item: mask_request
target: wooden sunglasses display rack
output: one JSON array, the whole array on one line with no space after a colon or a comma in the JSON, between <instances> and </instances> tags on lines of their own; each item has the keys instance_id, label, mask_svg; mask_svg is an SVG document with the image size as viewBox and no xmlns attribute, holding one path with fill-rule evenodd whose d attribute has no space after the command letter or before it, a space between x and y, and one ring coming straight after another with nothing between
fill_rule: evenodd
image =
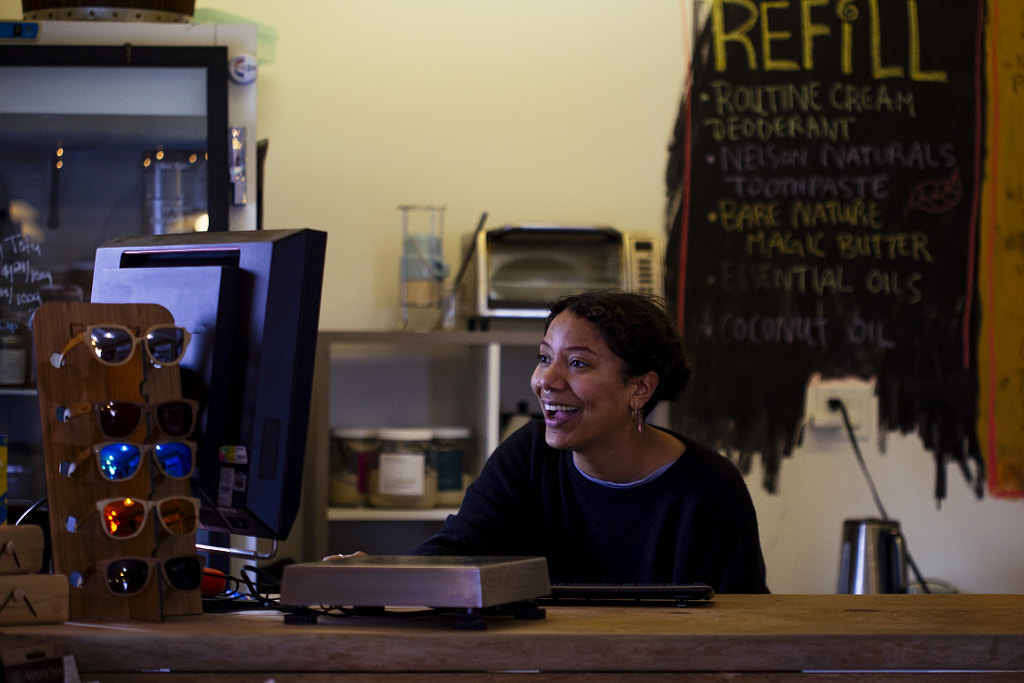
<instances>
[{"instance_id":1,"label":"wooden sunglasses display rack","mask_svg":"<svg viewBox=\"0 0 1024 683\"><path fill-rule=\"evenodd\" d=\"M178 365L154 366L142 346L137 346L126 364L112 366L99 361L87 344L80 344L68 351L60 368L50 360L90 326L115 325L127 327L137 335L156 325L175 325L169 310L154 304L91 304L71 302L45 303L35 311L32 326L45 462L45 470L54 573L67 576L71 583L69 613L71 619L131 618L159 622L166 616L202 613L200 589L182 591L169 586L158 565L171 558L195 555L195 534L169 535L152 510L141 533L129 539L112 539L104 532L96 501L123 496L148 500L190 495L189 478L168 478L156 465L152 456L145 455L136 473L128 478L111 481L102 476L94 454L81 458L95 444L112 440L101 433L96 420L86 417L63 421L64 409L76 405L121 400L151 404L181 398L181 379ZM128 557L147 559L150 576L144 589L132 595L113 595L96 567L105 561ZM152 441L144 419L135 434L122 440L141 444ZM69 475L66 464L80 461Z\"/></svg>"}]
</instances>

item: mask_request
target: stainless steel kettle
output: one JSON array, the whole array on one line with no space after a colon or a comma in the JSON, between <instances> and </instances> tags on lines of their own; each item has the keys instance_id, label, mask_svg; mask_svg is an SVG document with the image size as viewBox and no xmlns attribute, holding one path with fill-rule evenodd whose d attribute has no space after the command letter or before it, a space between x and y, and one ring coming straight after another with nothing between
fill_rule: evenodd
<instances>
[{"instance_id":1,"label":"stainless steel kettle","mask_svg":"<svg viewBox=\"0 0 1024 683\"><path fill-rule=\"evenodd\" d=\"M904 540L897 521L876 519L847 519L843 525L837 593L845 594L906 593L908 585L907 558Z\"/></svg>"}]
</instances>

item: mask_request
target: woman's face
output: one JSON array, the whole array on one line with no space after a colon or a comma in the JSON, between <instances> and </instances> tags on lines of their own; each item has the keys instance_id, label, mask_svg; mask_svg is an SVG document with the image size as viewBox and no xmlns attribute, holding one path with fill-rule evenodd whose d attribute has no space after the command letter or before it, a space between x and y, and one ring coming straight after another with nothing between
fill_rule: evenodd
<instances>
[{"instance_id":1,"label":"woman's face","mask_svg":"<svg viewBox=\"0 0 1024 683\"><path fill-rule=\"evenodd\" d=\"M630 401L636 383L624 380L622 360L609 349L595 324L565 310L555 317L540 345L538 363L533 373L531 383L544 415L547 442L550 446L583 454L614 446L614 442L628 434L632 422Z\"/></svg>"}]
</instances>

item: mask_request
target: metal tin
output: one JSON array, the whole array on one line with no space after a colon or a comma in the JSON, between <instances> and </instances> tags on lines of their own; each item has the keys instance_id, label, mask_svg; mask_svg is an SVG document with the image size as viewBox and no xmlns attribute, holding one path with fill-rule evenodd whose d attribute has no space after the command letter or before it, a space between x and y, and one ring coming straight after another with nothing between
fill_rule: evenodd
<instances>
[{"instance_id":1,"label":"metal tin","mask_svg":"<svg viewBox=\"0 0 1024 683\"><path fill-rule=\"evenodd\" d=\"M379 442L376 429L351 428L353 429L336 429L332 431L330 458L330 504L341 506L356 506L365 505L368 497L369 471L371 460L379 450Z\"/></svg>"},{"instance_id":2,"label":"metal tin","mask_svg":"<svg viewBox=\"0 0 1024 683\"><path fill-rule=\"evenodd\" d=\"M468 481L465 471L469 453L471 430L467 427L451 426L453 427L436 427L433 431L433 445L437 458L438 480L438 490L437 505L442 506L460 506Z\"/></svg>"}]
</instances>

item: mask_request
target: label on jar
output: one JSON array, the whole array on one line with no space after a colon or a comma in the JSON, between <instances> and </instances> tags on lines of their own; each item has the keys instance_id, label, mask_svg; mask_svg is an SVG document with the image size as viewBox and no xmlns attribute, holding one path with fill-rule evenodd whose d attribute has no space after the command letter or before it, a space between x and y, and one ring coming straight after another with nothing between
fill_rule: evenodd
<instances>
[{"instance_id":1,"label":"label on jar","mask_svg":"<svg viewBox=\"0 0 1024 683\"><path fill-rule=\"evenodd\" d=\"M401 453L382 453L379 457L379 479L378 492L386 495L423 496L426 490L425 481L426 459L425 454Z\"/></svg>"}]
</instances>

